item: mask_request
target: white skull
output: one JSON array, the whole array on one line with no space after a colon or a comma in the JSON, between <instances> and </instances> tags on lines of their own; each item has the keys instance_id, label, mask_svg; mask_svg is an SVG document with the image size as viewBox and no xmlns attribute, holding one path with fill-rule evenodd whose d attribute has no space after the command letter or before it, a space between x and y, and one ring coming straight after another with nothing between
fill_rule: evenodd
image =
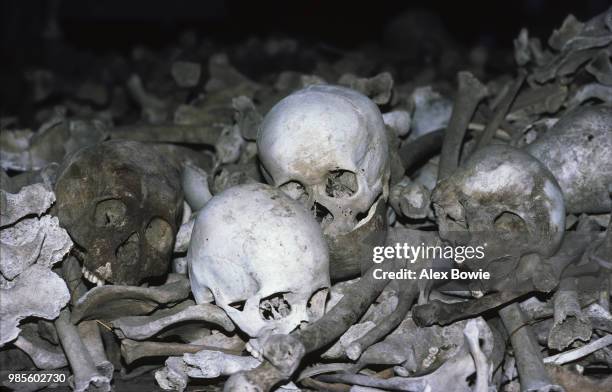
<instances>
[{"instance_id":1,"label":"white skull","mask_svg":"<svg viewBox=\"0 0 612 392\"><path fill-rule=\"evenodd\" d=\"M348 88L328 85L314 85L298 91L288 96L275 105L265 117L257 141L262 168L268 182L282 189L293 198L301 201L309 208L313 209L321 219L325 235L346 234L359 226L381 195L386 199L388 192L389 166L387 137L381 113L378 108L370 99L358 92Z\"/></svg>"},{"instance_id":2,"label":"white skull","mask_svg":"<svg viewBox=\"0 0 612 392\"><path fill-rule=\"evenodd\" d=\"M212 198L199 212L195 223L187 256L192 291L198 303L209 302L211 292L217 305L223 308L240 329L252 337L261 337L268 333L289 333L303 321L308 321L308 303L314 293L330 286L328 250L319 225L309 212L278 190L265 184L253 183L230 188Z\"/></svg>"},{"instance_id":3,"label":"white skull","mask_svg":"<svg viewBox=\"0 0 612 392\"><path fill-rule=\"evenodd\" d=\"M503 249L511 249L519 256L529 253L537 253L544 257L554 254L560 245L564 233L565 211L562 192L557 182L550 172L537 160L525 152L506 145L493 145L477 151L470 159L451 176L438 184L432 194L432 201L435 209L441 237L447 239L455 237L466 239L462 234L479 235L496 243ZM477 238L471 238L467 241L476 242Z\"/></svg>"}]
</instances>

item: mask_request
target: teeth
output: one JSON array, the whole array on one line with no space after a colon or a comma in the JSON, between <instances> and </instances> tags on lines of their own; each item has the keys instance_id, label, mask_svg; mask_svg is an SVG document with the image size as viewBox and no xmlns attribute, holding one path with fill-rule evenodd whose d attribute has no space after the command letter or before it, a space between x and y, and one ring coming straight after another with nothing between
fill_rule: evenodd
<instances>
[{"instance_id":1,"label":"teeth","mask_svg":"<svg viewBox=\"0 0 612 392\"><path fill-rule=\"evenodd\" d=\"M97 285L98 286L102 286L106 283L105 282L104 280L98 277L84 266L83 265L82 270L83 276L90 282Z\"/></svg>"}]
</instances>

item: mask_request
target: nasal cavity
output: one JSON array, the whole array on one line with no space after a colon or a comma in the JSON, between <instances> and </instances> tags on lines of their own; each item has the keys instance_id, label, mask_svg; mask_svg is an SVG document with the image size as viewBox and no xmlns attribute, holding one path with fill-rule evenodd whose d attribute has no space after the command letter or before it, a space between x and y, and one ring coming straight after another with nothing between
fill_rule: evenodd
<instances>
[{"instance_id":1,"label":"nasal cavity","mask_svg":"<svg viewBox=\"0 0 612 392\"><path fill-rule=\"evenodd\" d=\"M265 320L278 320L288 316L291 312L291 305L285 297L285 293L277 293L268 297L261 299L259 306L259 310L261 317Z\"/></svg>"}]
</instances>

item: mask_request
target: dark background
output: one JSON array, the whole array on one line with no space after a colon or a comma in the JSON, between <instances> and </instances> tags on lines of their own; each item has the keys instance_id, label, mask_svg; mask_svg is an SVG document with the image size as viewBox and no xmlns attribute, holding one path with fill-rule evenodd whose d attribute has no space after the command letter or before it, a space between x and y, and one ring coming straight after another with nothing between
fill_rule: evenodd
<instances>
[{"instance_id":1,"label":"dark background","mask_svg":"<svg viewBox=\"0 0 612 392\"><path fill-rule=\"evenodd\" d=\"M232 0L185 0L163 1L141 0L66 0L60 1L2 0L1 39L4 67L7 60L17 66L21 61L35 59L43 43L41 36L48 10L56 6L64 38L72 45L90 50L127 49L136 44L160 47L175 41L178 33L187 29L193 29L216 40L235 42L252 35L288 35L301 39L324 42L337 47L347 48L369 40L380 40L385 24L404 10L417 7L426 9L438 15L455 39L466 45L477 43L487 46L510 47L521 27L528 27L531 34L546 38L554 28L559 26L567 14L572 13L580 20L585 20L604 10L611 3L606 0L556 0L422 1L393 1L271 0L240 1Z\"/></svg>"}]
</instances>

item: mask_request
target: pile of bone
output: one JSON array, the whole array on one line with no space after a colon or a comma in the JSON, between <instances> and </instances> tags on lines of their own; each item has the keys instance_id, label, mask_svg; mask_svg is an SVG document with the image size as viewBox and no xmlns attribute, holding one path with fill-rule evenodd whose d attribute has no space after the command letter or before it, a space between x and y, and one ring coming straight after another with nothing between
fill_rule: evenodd
<instances>
[{"instance_id":1,"label":"pile of bone","mask_svg":"<svg viewBox=\"0 0 612 392\"><path fill-rule=\"evenodd\" d=\"M240 73L224 54L211 54L212 49L186 34L177 50L159 56L139 47L130 60L119 57L105 64L104 75L125 76L125 83L110 90L96 80L66 80L45 69L27 73L39 108L35 115L39 130L17 129L17 118L2 118L1 257L0 362L4 371L68 369L75 392L144 389L255 391L280 390L373 391L591 391L612 389L612 319L610 301L612 290L612 9L582 24L570 15L544 46L524 30L515 41L516 75L490 77L478 61L456 76L456 89L440 74L408 78L397 71L359 78L383 67L371 57L348 53L334 63L318 55L312 73L283 72L255 81ZM374 279L373 268L401 268L401 259L372 264L372 248L396 243L478 245L487 242L486 257L455 264L451 258L418 259L417 270L442 262L467 271L489 270L490 280L463 282ZM296 42L289 40L251 41L236 51L244 57L259 49L272 61L298 56ZM61 105L43 105L51 95L60 96ZM209 59L207 72L200 67L201 55ZM41 389L32 384L20 390Z\"/></svg>"}]
</instances>

